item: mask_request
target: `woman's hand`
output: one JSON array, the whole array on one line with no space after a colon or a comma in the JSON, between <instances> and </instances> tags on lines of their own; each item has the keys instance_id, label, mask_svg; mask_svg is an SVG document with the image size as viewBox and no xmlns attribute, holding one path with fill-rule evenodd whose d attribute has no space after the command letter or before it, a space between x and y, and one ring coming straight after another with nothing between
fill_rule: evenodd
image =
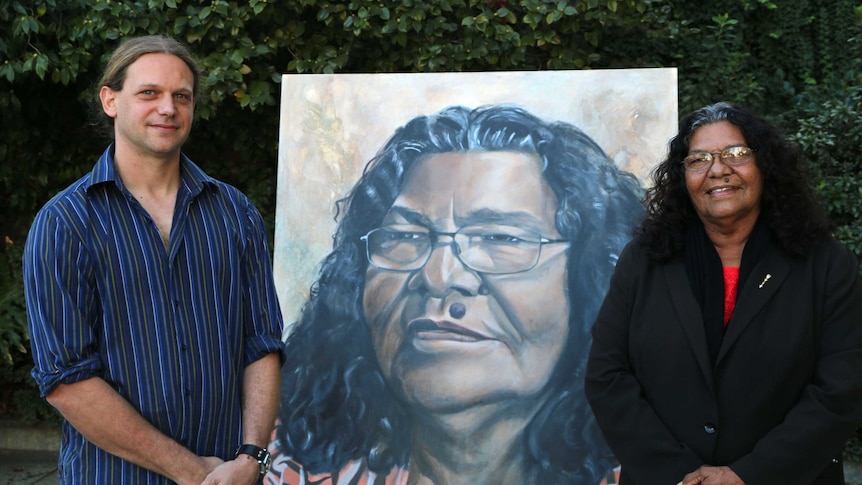
<instances>
[{"instance_id":1,"label":"woman's hand","mask_svg":"<svg viewBox=\"0 0 862 485\"><path fill-rule=\"evenodd\" d=\"M733 470L726 466L715 467L711 466L703 465L693 472L686 475L678 485L745 485L743 481L739 478Z\"/></svg>"}]
</instances>

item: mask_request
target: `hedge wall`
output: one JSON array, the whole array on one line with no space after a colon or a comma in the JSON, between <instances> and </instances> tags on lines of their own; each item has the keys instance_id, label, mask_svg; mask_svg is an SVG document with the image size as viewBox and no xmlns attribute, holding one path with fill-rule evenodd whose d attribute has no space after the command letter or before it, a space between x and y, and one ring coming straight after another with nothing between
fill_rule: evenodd
<instances>
[{"instance_id":1,"label":"hedge wall","mask_svg":"<svg viewBox=\"0 0 862 485\"><path fill-rule=\"evenodd\" d=\"M26 371L30 369L20 270L21 247L32 217L48 197L87 171L107 142L93 131L87 116L102 63L122 37L156 33L170 34L190 44L205 70L204 95L187 152L212 174L245 190L272 224L274 211L279 82L281 73L405 72L679 67L680 112L722 99L746 103L781 125L810 155L824 200L839 226L837 235L862 255L862 188L858 150L862 143L862 72L861 61L862 4L846 0L717 0L709 3L662 0L358 0L354 1L190 0L0 0L0 276L0 414L22 414L21 402L38 402ZM30 420L44 419L52 413L41 407L25 416Z\"/></svg>"}]
</instances>

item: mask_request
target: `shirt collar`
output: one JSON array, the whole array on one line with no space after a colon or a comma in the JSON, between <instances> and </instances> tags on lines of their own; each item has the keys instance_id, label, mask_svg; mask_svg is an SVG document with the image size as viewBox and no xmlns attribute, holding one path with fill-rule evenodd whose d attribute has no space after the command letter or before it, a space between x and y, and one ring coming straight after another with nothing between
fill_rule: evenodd
<instances>
[{"instance_id":1,"label":"shirt collar","mask_svg":"<svg viewBox=\"0 0 862 485\"><path fill-rule=\"evenodd\" d=\"M103 153L100 157L91 173L85 188L87 190L92 187L99 184L113 182L120 190L124 190L124 185L116 169L114 161L114 146L112 143ZM189 159L185 154L181 154L180 166L181 174L181 186L185 188L193 197L201 192L206 185L217 186L217 182Z\"/></svg>"}]
</instances>

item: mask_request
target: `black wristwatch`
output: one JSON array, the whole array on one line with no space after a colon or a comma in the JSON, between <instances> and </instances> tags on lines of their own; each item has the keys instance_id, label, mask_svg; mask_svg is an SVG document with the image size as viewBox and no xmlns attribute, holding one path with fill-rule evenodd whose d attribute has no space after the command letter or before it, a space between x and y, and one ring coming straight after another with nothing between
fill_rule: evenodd
<instances>
[{"instance_id":1,"label":"black wristwatch","mask_svg":"<svg viewBox=\"0 0 862 485\"><path fill-rule=\"evenodd\" d=\"M243 444L236 450L235 458L241 454L246 454L251 456L256 459L260 467L260 475L263 476L268 472L271 466L271 458L269 453L266 449L250 444Z\"/></svg>"}]
</instances>

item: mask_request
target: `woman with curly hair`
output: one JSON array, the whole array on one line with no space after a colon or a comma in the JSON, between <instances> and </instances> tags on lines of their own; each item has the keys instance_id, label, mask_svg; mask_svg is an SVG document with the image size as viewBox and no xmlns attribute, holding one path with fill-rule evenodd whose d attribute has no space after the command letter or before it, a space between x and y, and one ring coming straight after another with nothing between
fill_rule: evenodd
<instances>
[{"instance_id":1,"label":"woman with curly hair","mask_svg":"<svg viewBox=\"0 0 862 485\"><path fill-rule=\"evenodd\" d=\"M785 140L777 129L745 108L722 102L696 110L681 123L679 132L671 141L667 158L656 168L646 199L648 215L623 252L595 324L586 377L586 393L605 436L622 465L621 484L696 484L721 485L800 484L843 485L842 447L862 420L862 291L856 256L832 237L825 213L817 202L800 151Z\"/></svg>"},{"instance_id":2,"label":"woman with curly hair","mask_svg":"<svg viewBox=\"0 0 862 485\"><path fill-rule=\"evenodd\" d=\"M615 465L584 397L583 378L592 325L619 253L642 213L637 178L616 168L594 141L569 123L547 123L514 105L477 108L452 107L430 116L418 116L399 129L366 168L357 184L342 202L333 250L326 258L301 317L287 342L280 421L272 447L276 459L267 483L600 484Z\"/></svg>"}]
</instances>

